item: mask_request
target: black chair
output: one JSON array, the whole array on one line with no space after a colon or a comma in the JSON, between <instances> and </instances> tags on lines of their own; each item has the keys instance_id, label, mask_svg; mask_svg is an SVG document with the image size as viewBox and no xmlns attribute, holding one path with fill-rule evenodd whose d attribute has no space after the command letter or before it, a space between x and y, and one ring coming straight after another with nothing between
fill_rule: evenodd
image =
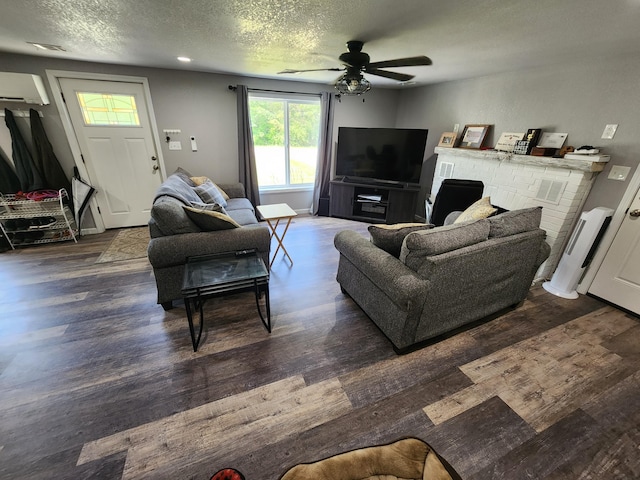
<instances>
[{"instance_id":1,"label":"black chair","mask_svg":"<svg viewBox=\"0 0 640 480\"><path fill-rule=\"evenodd\" d=\"M454 211L463 211L482 197L484 186L483 181L456 179L445 179L442 183L433 204L431 213L430 222L436 226L442 226L447 215Z\"/></svg>"}]
</instances>

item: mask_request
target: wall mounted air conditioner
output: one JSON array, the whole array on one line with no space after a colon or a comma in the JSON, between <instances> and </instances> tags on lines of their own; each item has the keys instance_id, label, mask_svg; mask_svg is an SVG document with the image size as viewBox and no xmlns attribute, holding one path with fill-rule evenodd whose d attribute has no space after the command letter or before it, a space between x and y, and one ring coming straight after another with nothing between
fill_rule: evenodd
<instances>
[{"instance_id":1,"label":"wall mounted air conditioner","mask_svg":"<svg viewBox=\"0 0 640 480\"><path fill-rule=\"evenodd\" d=\"M37 75L22 73L0 72L0 101L7 102L20 102L32 104L46 105L50 103L44 84L41 77Z\"/></svg>"},{"instance_id":2,"label":"wall mounted air conditioner","mask_svg":"<svg viewBox=\"0 0 640 480\"><path fill-rule=\"evenodd\" d=\"M550 281L543 283L543 288L554 295L570 299L576 299L579 295L575 290L585 270L591 261L600 242L612 218L614 210L603 207L597 207L590 211L582 213L569 241L561 259Z\"/></svg>"}]
</instances>

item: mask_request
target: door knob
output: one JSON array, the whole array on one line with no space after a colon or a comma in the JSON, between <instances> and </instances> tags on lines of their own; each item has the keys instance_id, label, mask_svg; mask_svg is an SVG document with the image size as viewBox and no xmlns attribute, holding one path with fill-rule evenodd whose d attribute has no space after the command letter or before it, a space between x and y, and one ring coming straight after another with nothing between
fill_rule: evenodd
<instances>
[{"instance_id":1,"label":"door knob","mask_svg":"<svg viewBox=\"0 0 640 480\"><path fill-rule=\"evenodd\" d=\"M157 158L154 154L151 158L152 161L157 161Z\"/></svg>"},{"instance_id":2,"label":"door knob","mask_svg":"<svg viewBox=\"0 0 640 480\"><path fill-rule=\"evenodd\" d=\"M153 165L153 171L157 171L159 168L159 166L157 165Z\"/></svg>"},{"instance_id":3,"label":"door knob","mask_svg":"<svg viewBox=\"0 0 640 480\"><path fill-rule=\"evenodd\" d=\"M637 209L630 211L629 214L631 217L640 217L640 209Z\"/></svg>"}]
</instances>

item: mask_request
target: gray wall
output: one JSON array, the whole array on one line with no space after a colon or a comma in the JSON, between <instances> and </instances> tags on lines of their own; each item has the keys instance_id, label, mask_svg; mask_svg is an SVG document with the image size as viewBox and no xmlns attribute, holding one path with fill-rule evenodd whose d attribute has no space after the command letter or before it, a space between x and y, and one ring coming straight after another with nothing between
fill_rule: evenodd
<instances>
[{"instance_id":1,"label":"gray wall","mask_svg":"<svg viewBox=\"0 0 640 480\"><path fill-rule=\"evenodd\" d=\"M435 160L432 154L442 132L451 131L454 124L487 123L495 125L487 141L492 146L502 131L521 131L536 127L549 131L568 132L567 144L577 146L588 144L600 146L612 161L597 179L584 209L602 206L616 208L628 183L606 179L612 164L632 167L629 179L638 164L637 153L640 149L640 137L637 133L640 105L637 87L640 76L640 57L619 57L595 64L566 64L403 90L374 89L363 97L345 97L336 105L335 132L341 126L428 128L429 134L423 180L423 196L429 193ZM1 70L40 74L46 81L45 69L77 71L148 77L158 129L180 128L183 151L169 151L166 143L162 142L162 153L168 173L180 165L197 174L209 176L221 182L236 181L238 176L235 94L227 89L228 84L244 83L250 87L313 93L332 88L327 85L306 84L301 82L271 81L214 74L69 61L0 53ZM71 175L73 161L56 105L38 107L44 114L43 122L55 151L66 171ZM299 210L310 205L310 192L263 197L263 203L286 201ZM600 140L606 123L618 123L619 127L614 140ZM10 157L10 139L6 128L0 127L0 147ZM192 135L197 137L199 152L190 152L188 139ZM29 108L20 104L0 102L0 108ZM25 130L28 134L26 120L20 119ZM417 213L424 212L420 199Z\"/></svg>"},{"instance_id":2,"label":"gray wall","mask_svg":"<svg viewBox=\"0 0 640 480\"><path fill-rule=\"evenodd\" d=\"M565 132L569 134L565 145L581 146L586 144L601 147L603 153L611 155L611 160L603 172L599 174L584 207L587 211L599 205L616 209L639 162L640 140L638 129L640 122L640 96L638 92L638 80L640 76L640 58L626 56L592 64L574 63L444 83L406 91L400 98L397 123L419 124L430 130L427 152L432 152L442 133L453 129L454 123L459 123L461 132L465 124L482 123L495 125L486 144L493 146L502 132L522 132L529 128L541 128L546 131ZM632 167L626 182L606 179L613 164ZM613 140L601 140L605 124L620 124Z\"/></svg>"},{"instance_id":3,"label":"gray wall","mask_svg":"<svg viewBox=\"0 0 640 480\"><path fill-rule=\"evenodd\" d=\"M182 151L169 151L166 141L161 143L162 153L167 172L171 174L179 165L197 175L205 175L222 183L238 181L236 94L228 89L228 85L243 83L251 88L280 90L307 93L318 93L325 90L331 90L332 86L299 82L273 81L206 73L70 61L31 56L4 54L0 53L1 70L37 74L42 77L52 99L45 71L47 69L147 77L160 138L164 138L163 129L180 129L182 133L171 138L182 142ZM399 95L398 91L379 89L367 94L365 103L361 98L343 98L336 106L334 125L336 134L339 126L394 127ZM47 106L30 106L25 104L0 102L0 108L21 109L27 110L32 107L43 112L43 123L56 154L68 175L72 174L74 163L57 108L53 103ZM308 209L311 204L311 191L290 193L276 193L262 196L262 203L288 202L294 209ZM11 158L11 142L8 130L0 126L0 146L7 157ZM28 119L17 119L26 139L30 137ZM196 136L199 151L191 152L189 136Z\"/></svg>"}]
</instances>

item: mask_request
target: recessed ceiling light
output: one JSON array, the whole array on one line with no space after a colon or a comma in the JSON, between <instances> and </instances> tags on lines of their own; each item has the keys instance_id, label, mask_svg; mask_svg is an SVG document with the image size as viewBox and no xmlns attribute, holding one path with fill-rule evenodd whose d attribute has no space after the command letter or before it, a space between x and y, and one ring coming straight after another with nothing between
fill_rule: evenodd
<instances>
[{"instance_id":1,"label":"recessed ceiling light","mask_svg":"<svg viewBox=\"0 0 640 480\"><path fill-rule=\"evenodd\" d=\"M192 61L192 59L188 57L182 56L177 57L177 58L180 62L184 62L187 63Z\"/></svg>"},{"instance_id":2,"label":"recessed ceiling light","mask_svg":"<svg viewBox=\"0 0 640 480\"><path fill-rule=\"evenodd\" d=\"M61 46L58 45L48 44L37 42L25 42L32 45L38 49L42 50L57 51L66 51L66 49Z\"/></svg>"}]
</instances>

